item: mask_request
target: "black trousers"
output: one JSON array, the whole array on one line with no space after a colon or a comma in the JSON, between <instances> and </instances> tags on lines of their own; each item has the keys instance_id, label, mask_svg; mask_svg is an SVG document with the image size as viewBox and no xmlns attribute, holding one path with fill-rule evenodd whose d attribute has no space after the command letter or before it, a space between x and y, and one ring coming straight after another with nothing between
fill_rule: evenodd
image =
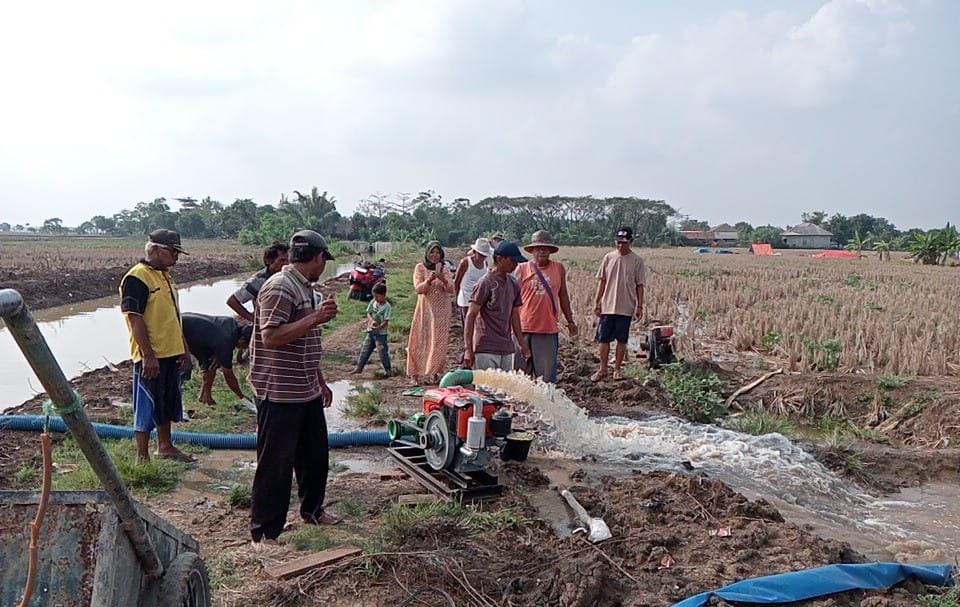
<instances>
[{"instance_id":1,"label":"black trousers","mask_svg":"<svg viewBox=\"0 0 960 607\"><path fill-rule=\"evenodd\" d=\"M308 521L322 517L329 462L328 438L322 397L305 403L279 403L257 399L258 432L257 437L257 467L253 482L251 516L251 536L256 541L277 538L283 530L289 506L293 473L297 478L301 517Z\"/></svg>"}]
</instances>

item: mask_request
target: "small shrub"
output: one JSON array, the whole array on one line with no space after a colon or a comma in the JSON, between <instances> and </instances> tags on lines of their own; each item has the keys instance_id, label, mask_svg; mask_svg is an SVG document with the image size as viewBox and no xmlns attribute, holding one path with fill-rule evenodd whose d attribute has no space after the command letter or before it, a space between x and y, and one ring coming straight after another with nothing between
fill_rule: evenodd
<instances>
[{"instance_id":1,"label":"small shrub","mask_svg":"<svg viewBox=\"0 0 960 607\"><path fill-rule=\"evenodd\" d=\"M813 366L817 369L823 371L835 371L839 366L843 351L843 344L837 339L829 339L820 341L804 336L800 336L808 353L813 360Z\"/></svg>"},{"instance_id":2,"label":"small shrub","mask_svg":"<svg viewBox=\"0 0 960 607\"><path fill-rule=\"evenodd\" d=\"M777 331L770 331L762 336L761 341L763 347L767 349L771 349L777 345L782 341L782 334Z\"/></svg>"},{"instance_id":3,"label":"small shrub","mask_svg":"<svg viewBox=\"0 0 960 607\"><path fill-rule=\"evenodd\" d=\"M876 381L878 388L886 390L900 388L906 385L906 380L898 375L893 374L881 375Z\"/></svg>"},{"instance_id":4,"label":"small shrub","mask_svg":"<svg viewBox=\"0 0 960 607\"><path fill-rule=\"evenodd\" d=\"M698 422L709 423L727 411L719 391L723 384L716 374L711 372L698 372L687 369L682 363L673 363L663 366L664 372L663 380L664 386L670 395L674 405L687 417Z\"/></svg>"}]
</instances>

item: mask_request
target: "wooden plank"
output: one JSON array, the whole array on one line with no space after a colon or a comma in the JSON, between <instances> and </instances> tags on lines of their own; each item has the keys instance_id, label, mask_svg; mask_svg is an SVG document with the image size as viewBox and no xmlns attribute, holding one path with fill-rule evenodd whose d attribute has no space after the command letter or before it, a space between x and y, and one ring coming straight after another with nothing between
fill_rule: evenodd
<instances>
[{"instance_id":1,"label":"wooden plank","mask_svg":"<svg viewBox=\"0 0 960 607\"><path fill-rule=\"evenodd\" d=\"M440 498L433 494L408 494L398 496L398 504L403 505L407 505L430 504L439 502Z\"/></svg>"},{"instance_id":2,"label":"wooden plank","mask_svg":"<svg viewBox=\"0 0 960 607\"><path fill-rule=\"evenodd\" d=\"M354 546L346 545L315 553L274 566L263 569L267 576L276 580L284 580L296 577L318 567L331 564L348 557L363 553L361 549Z\"/></svg>"},{"instance_id":3,"label":"wooden plank","mask_svg":"<svg viewBox=\"0 0 960 607\"><path fill-rule=\"evenodd\" d=\"M379 479L383 481L386 480L396 480L403 479L408 477L408 473L401 469L397 468L379 473Z\"/></svg>"}]
</instances>

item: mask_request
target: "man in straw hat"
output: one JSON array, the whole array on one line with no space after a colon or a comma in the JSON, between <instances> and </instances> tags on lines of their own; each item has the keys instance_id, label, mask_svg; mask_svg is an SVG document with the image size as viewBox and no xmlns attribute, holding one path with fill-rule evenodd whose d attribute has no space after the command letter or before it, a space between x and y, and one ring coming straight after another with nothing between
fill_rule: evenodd
<instances>
[{"instance_id":1,"label":"man in straw hat","mask_svg":"<svg viewBox=\"0 0 960 607\"><path fill-rule=\"evenodd\" d=\"M493 255L493 249L487 238L478 238L470 248L467 255L459 261L454 278L454 284L457 295L457 305L460 313L461 327L463 327L469 304L470 296L476 283L488 272L487 260Z\"/></svg>"},{"instance_id":2,"label":"man in straw hat","mask_svg":"<svg viewBox=\"0 0 960 607\"><path fill-rule=\"evenodd\" d=\"M569 333L574 337L578 335L578 329L573 317L566 282L566 269L560 262L551 260L550 255L560 250L553 242L550 232L540 230L533 234L530 242L523 249L533 255L533 259L518 266L516 274L521 286L521 298L520 319L523 335L531 354L527 367L533 375L551 383L556 383L559 340L559 311L563 313Z\"/></svg>"}]
</instances>

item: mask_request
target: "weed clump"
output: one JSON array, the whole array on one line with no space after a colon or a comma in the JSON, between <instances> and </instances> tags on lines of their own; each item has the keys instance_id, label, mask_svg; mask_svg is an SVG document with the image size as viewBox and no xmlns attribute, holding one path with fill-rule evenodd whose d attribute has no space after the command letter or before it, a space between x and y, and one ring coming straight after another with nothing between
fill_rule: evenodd
<instances>
[{"instance_id":1,"label":"weed clump","mask_svg":"<svg viewBox=\"0 0 960 607\"><path fill-rule=\"evenodd\" d=\"M664 366L663 384L670 395L673 403L686 417L699 422L708 423L725 414L727 410L722 397L719 392L722 387L723 383L716 374L708 371L697 371L689 369L682 363L671 363Z\"/></svg>"}]
</instances>

